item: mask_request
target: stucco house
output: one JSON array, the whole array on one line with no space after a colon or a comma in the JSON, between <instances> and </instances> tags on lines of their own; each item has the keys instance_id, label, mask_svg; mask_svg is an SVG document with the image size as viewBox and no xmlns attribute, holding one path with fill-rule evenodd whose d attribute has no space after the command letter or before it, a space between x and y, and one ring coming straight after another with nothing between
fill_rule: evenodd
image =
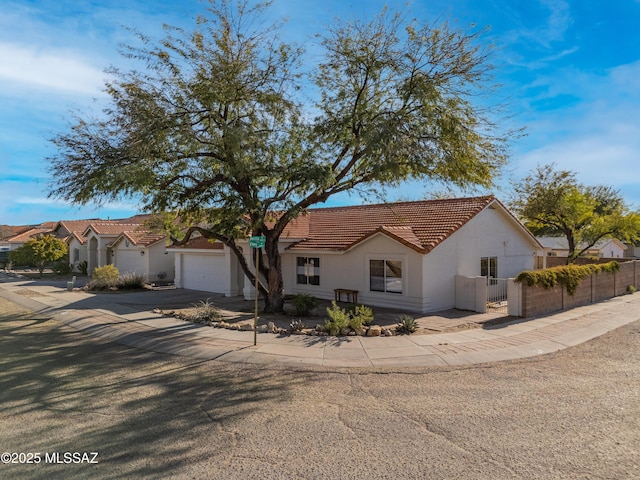
<instances>
[{"instance_id":1,"label":"stucco house","mask_svg":"<svg viewBox=\"0 0 640 480\"><path fill-rule=\"evenodd\" d=\"M74 271L81 272L80 263L88 261L86 237L83 236L83 233L92 222L100 222L100 219L88 219L86 220L62 220L56 223L52 233L58 238L64 240L68 248L69 262L73 267Z\"/></svg>"},{"instance_id":2,"label":"stucco house","mask_svg":"<svg viewBox=\"0 0 640 480\"><path fill-rule=\"evenodd\" d=\"M21 232L7 239L3 243L4 246L9 246L11 251L23 246L27 242L38 238L43 235L53 234L53 229L57 223L53 222L43 222L42 224L30 226L24 229L17 227L22 229Z\"/></svg>"},{"instance_id":3,"label":"stucco house","mask_svg":"<svg viewBox=\"0 0 640 480\"><path fill-rule=\"evenodd\" d=\"M591 256L601 258L623 258L628 248L624 243L617 239L613 238L606 238L598 241L582 255L585 256ZM544 256L568 257L569 251L568 242L566 237L546 237L542 236L537 238L544 248ZM577 249L582 250L585 244L577 245Z\"/></svg>"},{"instance_id":4,"label":"stucco house","mask_svg":"<svg viewBox=\"0 0 640 480\"><path fill-rule=\"evenodd\" d=\"M166 235L151 233L143 223L123 223L119 221L99 221L90 223L82 233L82 237L86 238L86 245L88 269L90 275L96 267L112 264L116 266L120 273L137 273L145 275L149 281L160 280L171 280L174 276L174 264L173 253L166 249Z\"/></svg>"},{"instance_id":5,"label":"stucco house","mask_svg":"<svg viewBox=\"0 0 640 480\"><path fill-rule=\"evenodd\" d=\"M455 276L513 277L523 270L534 268L534 258L542 252L541 246L535 238L498 199L492 196L311 209L290 224L280 240L285 294L308 293L319 298L334 299L338 288L358 293L358 302L373 306L395 307L422 313L450 308L455 305ZM241 272L237 261L227 247L219 243L211 244L202 239L196 243L179 248L171 247L176 255L176 287L224 293L230 296L242 293L247 300L254 296L253 287ZM250 265L251 250L247 241L240 241L240 245Z\"/></svg>"}]
</instances>

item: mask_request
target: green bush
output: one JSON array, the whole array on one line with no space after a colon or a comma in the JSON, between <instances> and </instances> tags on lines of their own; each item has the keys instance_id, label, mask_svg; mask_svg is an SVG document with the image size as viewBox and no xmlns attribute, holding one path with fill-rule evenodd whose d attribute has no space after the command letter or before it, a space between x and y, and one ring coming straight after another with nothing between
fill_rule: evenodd
<instances>
[{"instance_id":1,"label":"green bush","mask_svg":"<svg viewBox=\"0 0 640 480\"><path fill-rule=\"evenodd\" d=\"M88 273L88 263L87 261L83 261L78 264L79 271L80 270L81 275L87 275Z\"/></svg>"},{"instance_id":2,"label":"green bush","mask_svg":"<svg viewBox=\"0 0 640 480\"><path fill-rule=\"evenodd\" d=\"M545 288L552 288L558 284L564 286L570 295L574 294L582 279L593 274L597 274L601 272L615 272L619 270L620 266L618 262L612 261L612 262L601 264L577 265L573 264L532 271L522 271L515 279L516 282L525 282L530 286L541 286Z\"/></svg>"},{"instance_id":3,"label":"green bush","mask_svg":"<svg viewBox=\"0 0 640 480\"><path fill-rule=\"evenodd\" d=\"M398 319L399 322L396 331L399 333L404 333L409 334L413 333L417 330L418 326L417 321L412 317L408 315L401 315Z\"/></svg>"},{"instance_id":4,"label":"green bush","mask_svg":"<svg viewBox=\"0 0 640 480\"><path fill-rule=\"evenodd\" d=\"M355 319L359 319L362 325L368 326L372 325L374 321L374 317L373 312L371 308L364 305L355 305L350 311L351 316Z\"/></svg>"},{"instance_id":5,"label":"green bush","mask_svg":"<svg viewBox=\"0 0 640 480\"><path fill-rule=\"evenodd\" d=\"M323 330L331 335L336 335L340 333L342 329L349 326L350 316L345 309L338 306L334 300L331 307L327 308L327 313L330 318L324 321Z\"/></svg>"},{"instance_id":6,"label":"green bush","mask_svg":"<svg viewBox=\"0 0 640 480\"><path fill-rule=\"evenodd\" d=\"M113 264L109 264L104 266L95 268L92 276L92 280L89 284L89 289L92 290L114 289L118 287L120 278L118 269Z\"/></svg>"},{"instance_id":7,"label":"green bush","mask_svg":"<svg viewBox=\"0 0 640 480\"><path fill-rule=\"evenodd\" d=\"M307 316L318 304L318 300L314 297L308 294L304 293L300 293L293 296L291 301L294 307L295 311L295 315L300 316Z\"/></svg>"},{"instance_id":8,"label":"green bush","mask_svg":"<svg viewBox=\"0 0 640 480\"><path fill-rule=\"evenodd\" d=\"M73 265L69 264L67 260L65 258L64 260L57 262L52 268L55 273L59 275L67 275L71 273L73 269Z\"/></svg>"},{"instance_id":9,"label":"green bush","mask_svg":"<svg viewBox=\"0 0 640 480\"><path fill-rule=\"evenodd\" d=\"M339 334L343 329L347 327L359 334L363 325L372 325L374 317L372 309L363 305L354 305L347 310L339 307L334 300L331 307L327 308L327 312L330 318L326 320L323 326L323 330L332 335Z\"/></svg>"},{"instance_id":10,"label":"green bush","mask_svg":"<svg viewBox=\"0 0 640 480\"><path fill-rule=\"evenodd\" d=\"M636 292L636 287L633 285L628 285L627 289L627 293L631 294Z\"/></svg>"},{"instance_id":11,"label":"green bush","mask_svg":"<svg viewBox=\"0 0 640 480\"><path fill-rule=\"evenodd\" d=\"M140 289L144 288L147 282L144 275L133 272L128 272L120 276L118 286L122 289Z\"/></svg>"}]
</instances>

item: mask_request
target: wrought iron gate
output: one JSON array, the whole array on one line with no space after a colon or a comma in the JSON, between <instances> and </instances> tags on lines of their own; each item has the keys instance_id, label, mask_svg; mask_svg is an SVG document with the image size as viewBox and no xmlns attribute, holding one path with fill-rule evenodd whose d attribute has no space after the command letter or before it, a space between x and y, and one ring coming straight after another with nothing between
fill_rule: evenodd
<instances>
[{"instance_id":1,"label":"wrought iron gate","mask_svg":"<svg viewBox=\"0 0 640 480\"><path fill-rule=\"evenodd\" d=\"M508 315L508 297L507 292L508 278L494 278L488 277L487 280L487 300L486 298L487 313L494 313Z\"/></svg>"}]
</instances>

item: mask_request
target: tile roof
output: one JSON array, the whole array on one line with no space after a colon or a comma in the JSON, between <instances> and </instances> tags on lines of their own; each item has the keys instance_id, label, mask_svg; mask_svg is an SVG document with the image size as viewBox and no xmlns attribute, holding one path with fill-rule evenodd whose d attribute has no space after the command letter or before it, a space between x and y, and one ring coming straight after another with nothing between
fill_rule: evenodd
<instances>
[{"instance_id":1,"label":"tile roof","mask_svg":"<svg viewBox=\"0 0 640 480\"><path fill-rule=\"evenodd\" d=\"M211 242L204 237L200 236L191 238L185 245L173 245L168 248L185 249L197 249L220 250L224 248L222 243L218 241Z\"/></svg>"},{"instance_id":2,"label":"tile roof","mask_svg":"<svg viewBox=\"0 0 640 480\"><path fill-rule=\"evenodd\" d=\"M307 215L309 232L307 237L291 246L290 250L303 249L345 251L368 238L378 233L386 235L421 253L426 253L430 251L460 228L481 211L497 200L492 196L392 203L384 204L312 209L308 210Z\"/></svg>"},{"instance_id":3,"label":"tile roof","mask_svg":"<svg viewBox=\"0 0 640 480\"><path fill-rule=\"evenodd\" d=\"M86 228L83 233L85 237L90 229L99 235L118 235L124 232L131 232L145 228L141 223L120 223L116 221L103 221L101 222L91 222Z\"/></svg>"},{"instance_id":4,"label":"tile roof","mask_svg":"<svg viewBox=\"0 0 640 480\"><path fill-rule=\"evenodd\" d=\"M52 228L49 221L47 224L42 226L38 226L30 229L20 234L14 236L6 240L11 243L24 243L36 238L39 236L53 233Z\"/></svg>"},{"instance_id":5,"label":"tile roof","mask_svg":"<svg viewBox=\"0 0 640 480\"><path fill-rule=\"evenodd\" d=\"M142 246L146 247L161 241L165 240L166 236L165 234L153 233L148 231L142 230L138 230L134 231L126 231L121 233L109 246L114 246L123 239L127 239L132 245L137 246Z\"/></svg>"}]
</instances>

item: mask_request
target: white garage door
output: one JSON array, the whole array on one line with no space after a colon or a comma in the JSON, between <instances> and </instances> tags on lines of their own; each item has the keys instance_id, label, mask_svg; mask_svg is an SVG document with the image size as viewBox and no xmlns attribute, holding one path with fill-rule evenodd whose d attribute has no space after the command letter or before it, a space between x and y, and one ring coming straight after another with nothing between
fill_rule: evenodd
<instances>
[{"instance_id":1,"label":"white garage door","mask_svg":"<svg viewBox=\"0 0 640 480\"><path fill-rule=\"evenodd\" d=\"M183 288L210 292L223 293L227 291L227 280L228 272L225 272L224 261L224 256L201 255L189 254L183 254L182 259L182 284Z\"/></svg>"}]
</instances>

